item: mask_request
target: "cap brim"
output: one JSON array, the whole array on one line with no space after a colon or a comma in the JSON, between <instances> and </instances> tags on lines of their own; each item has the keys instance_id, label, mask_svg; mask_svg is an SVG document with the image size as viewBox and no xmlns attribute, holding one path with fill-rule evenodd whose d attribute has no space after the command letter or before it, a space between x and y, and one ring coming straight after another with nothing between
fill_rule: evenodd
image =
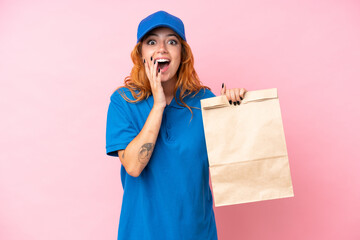
<instances>
[{"instance_id":1,"label":"cap brim","mask_svg":"<svg viewBox=\"0 0 360 240\"><path fill-rule=\"evenodd\" d=\"M145 36L151 31L156 28L161 27L166 27L171 29L181 38L186 41L184 37L178 34L180 33L177 32L182 32L178 30L174 27L168 24L164 23L160 23L158 24L157 24L145 30L143 34L140 36L139 37L138 41L136 42L139 42L143 40L144 36Z\"/></svg>"}]
</instances>

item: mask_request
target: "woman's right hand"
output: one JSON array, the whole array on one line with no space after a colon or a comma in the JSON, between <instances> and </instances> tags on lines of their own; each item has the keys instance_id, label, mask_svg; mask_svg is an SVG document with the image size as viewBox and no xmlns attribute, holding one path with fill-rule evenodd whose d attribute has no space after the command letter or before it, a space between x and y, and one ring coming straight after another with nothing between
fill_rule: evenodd
<instances>
[{"instance_id":1,"label":"woman's right hand","mask_svg":"<svg viewBox=\"0 0 360 240\"><path fill-rule=\"evenodd\" d=\"M144 65L147 77L148 77L151 87L151 89L154 101L154 107L161 107L165 108L166 106L166 100L165 96L161 82L161 70L159 73L157 70L158 62L156 62L152 55L150 59L144 59Z\"/></svg>"}]
</instances>

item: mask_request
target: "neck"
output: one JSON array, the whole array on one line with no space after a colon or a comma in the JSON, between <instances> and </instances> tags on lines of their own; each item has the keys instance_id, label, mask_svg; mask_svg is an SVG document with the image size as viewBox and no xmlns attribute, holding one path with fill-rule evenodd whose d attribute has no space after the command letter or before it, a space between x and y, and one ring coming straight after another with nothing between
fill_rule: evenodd
<instances>
[{"instance_id":1,"label":"neck","mask_svg":"<svg viewBox=\"0 0 360 240\"><path fill-rule=\"evenodd\" d=\"M164 92L167 104L170 104L174 96L173 92L175 87L176 80L176 76L173 76L175 77L165 82L162 82L162 85Z\"/></svg>"}]
</instances>

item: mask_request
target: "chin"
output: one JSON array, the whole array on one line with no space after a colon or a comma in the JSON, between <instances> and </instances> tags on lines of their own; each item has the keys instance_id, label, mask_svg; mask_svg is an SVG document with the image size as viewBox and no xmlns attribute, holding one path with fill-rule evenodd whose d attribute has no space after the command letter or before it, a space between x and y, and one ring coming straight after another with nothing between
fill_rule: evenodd
<instances>
[{"instance_id":1,"label":"chin","mask_svg":"<svg viewBox=\"0 0 360 240\"><path fill-rule=\"evenodd\" d=\"M173 78L171 78L168 76L162 76L161 81L162 82L166 82L172 79Z\"/></svg>"}]
</instances>

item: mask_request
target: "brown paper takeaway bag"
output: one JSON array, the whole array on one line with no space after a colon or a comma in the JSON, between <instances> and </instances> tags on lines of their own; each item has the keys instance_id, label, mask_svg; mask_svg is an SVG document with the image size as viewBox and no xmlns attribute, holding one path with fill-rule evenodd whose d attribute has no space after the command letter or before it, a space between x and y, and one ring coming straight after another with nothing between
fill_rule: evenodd
<instances>
[{"instance_id":1,"label":"brown paper takeaway bag","mask_svg":"<svg viewBox=\"0 0 360 240\"><path fill-rule=\"evenodd\" d=\"M221 206L289 197L294 197L287 151L278 96L276 88L245 92L245 96L240 105L230 105L225 95L205 99L201 100L201 106L204 128L215 206Z\"/></svg>"}]
</instances>

